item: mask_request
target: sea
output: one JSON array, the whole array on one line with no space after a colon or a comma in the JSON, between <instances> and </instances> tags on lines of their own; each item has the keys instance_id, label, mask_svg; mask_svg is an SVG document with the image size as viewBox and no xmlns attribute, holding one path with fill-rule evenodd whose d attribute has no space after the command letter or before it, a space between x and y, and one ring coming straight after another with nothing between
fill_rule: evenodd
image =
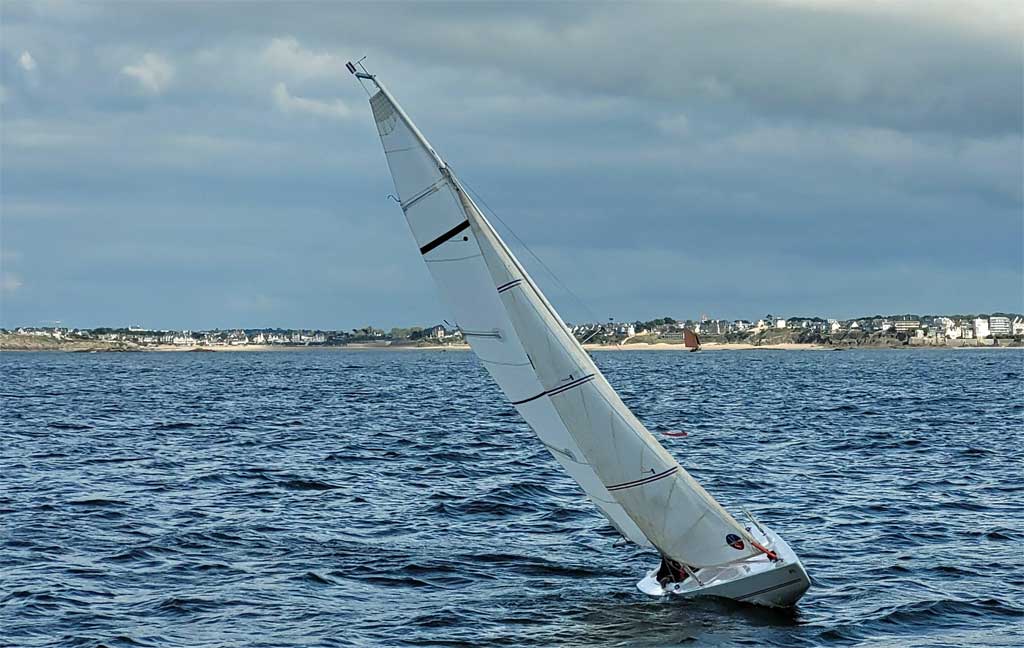
<instances>
[{"instance_id":1,"label":"sea","mask_svg":"<svg viewBox=\"0 0 1024 648\"><path fill-rule=\"evenodd\" d=\"M634 585L659 559L649 550L617 544L618 537L523 423L471 352L458 352L322 350L238 353L0 353L0 646L174 647L215 646L1021 646L1024 632L1024 352L1009 350L912 350L660 352L595 351L595 361L632 410L708 491L738 516L744 506L790 541L813 579L812 588L792 611L722 601L649 598Z\"/></svg>"}]
</instances>

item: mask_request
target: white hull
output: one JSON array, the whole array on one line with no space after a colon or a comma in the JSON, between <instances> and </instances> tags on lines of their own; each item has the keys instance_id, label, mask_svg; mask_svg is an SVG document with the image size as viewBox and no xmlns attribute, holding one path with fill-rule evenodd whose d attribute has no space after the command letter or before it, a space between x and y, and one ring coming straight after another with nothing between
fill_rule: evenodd
<instances>
[{"instance_id":1,"label":"white hull","mask_svg":"<svg viewBox=\"0 0 1024 648\"><path fill-rule=\"evenodd\" d=\"M663 587L657 580L657 568L649 572L637 585L641 592L653 596L675 595L684 597L713 596L773 607L792 607L810 586L810 579L796 554L783 539L766 527L764 535L754 528L750 532L762 543L777 554L779 560L772 562L764 554L720 567L703 568L681 583L676 583Z\"/></svg>"}]
</instances>

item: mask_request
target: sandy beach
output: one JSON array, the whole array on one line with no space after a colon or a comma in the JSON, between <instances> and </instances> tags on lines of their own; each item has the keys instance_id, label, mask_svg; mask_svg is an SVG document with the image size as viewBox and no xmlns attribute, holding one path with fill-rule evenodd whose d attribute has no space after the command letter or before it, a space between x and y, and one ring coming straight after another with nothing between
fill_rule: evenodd
<instances>
[{"instance_id":1,"label":"sandy beach","mask_svg":"<svg viewBox=\"0 0 1024 648\"><path fill-rule=\"evenodd\" d=\"M789 343L762 345L757 345L742 343L710 343L701 344L700 351L725 351L748 350L829 350L833 348L821 345ZM682 344L660 343L633 343L624 345L583 345L587 350L602 351L617 351L625 350L690 352L689 348Z\"/></svg>"}]
</instances>

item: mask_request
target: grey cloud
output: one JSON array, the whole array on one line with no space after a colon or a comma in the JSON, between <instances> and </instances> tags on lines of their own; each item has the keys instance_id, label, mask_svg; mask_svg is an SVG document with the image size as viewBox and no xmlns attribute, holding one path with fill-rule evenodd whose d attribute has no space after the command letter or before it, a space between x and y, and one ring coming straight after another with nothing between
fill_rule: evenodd
<instances>
[{"instance_id":1,"label":"grey cloud","mask_svg":"<svg viewBox=\"0 0 1024 648\"><path fill-rule=\"evenodd\" d=\"M153 325L201 326L258 324L331 327L423 323L444 316L397 209L385 196L393 191L364 95L343 69L344 61L364 54L451 163L594 309L626 317L688 315L755 316L764 310L854 314L863 311L1022 309L1021 15L998 3L972 13L955 4L882 6L853 3L697 3L630 6L571 4L286 5L264 4L47 5L6 3L0 64L3 74L3 245L20 253L3 266L20 283L3 297L3 325L56 318L88 325L144 320ZM149 90L126 67L141 67L152 53L174 70ZM32 53L37 81L30 84L18 57ZM554 296L577 319L573 301Z\"/></svg>"}]
</instances>

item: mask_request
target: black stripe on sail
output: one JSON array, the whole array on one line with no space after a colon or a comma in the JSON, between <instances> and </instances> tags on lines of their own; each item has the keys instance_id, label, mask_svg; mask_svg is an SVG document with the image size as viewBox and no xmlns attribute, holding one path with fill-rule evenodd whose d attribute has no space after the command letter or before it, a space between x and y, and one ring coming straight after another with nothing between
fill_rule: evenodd
<instances>
[{"instance_id":1,"label":"black stripe on sail","mask_svg":"<svg viewBox=\"0 0 1024 648\"><path fill-rule=\"evenodd\" d=\"M557 395L576 387L584 384L594 379L594 374L590 374L588 375L561 386L551 389L546 393L550 396Z\"/></svg>"},{"instance_id":2,"label":"black stripe on sail","mask_svg":"<svg viewBox=\"0 0 1024 648\"><path fill-rule=\"evenodd\" d=\"M533 401L546 395L548 392L542 392L538 394L529 398L524 399L519 401L513 401L511 405L519 405L527 403Z\"/></svg>"},{"instance_id":3,"label":"black stripe on sail","mask_svg":"<svg viewBox=\"0 0 1024 648\"><path fill-rule=\"evenodd\" d=\"M673 474L678 470L678 465L662 472L642 479L632 481L606 487L608 491L620 490L637 486L644 485L660 480Z\"/></svg>"},{"instance_id":4,"label":"black stripe on sail","mask_svg":"<svg viewBox=\"0 0 1024 648\"><path fill-rule=\"evenodd\" d=\"M594 379L595 374L588 374L588 375L558 387L540 393L529 398L518 401L513 401L512 405L521 405L535 400L545 395L550 396L559 394L586 383Z\"/></svg>"},{"instance_id":5,"label":"black stripe on sail","mask_svg":"<svg viewBox=\"0 0 1024 648\"><path fill-rule=\"evenodd\" d=\"M470 222L466 220L441 235L420 248L421 254L426 254L447 241L459 233L470 227Z\"/></svg>"},{"instance_id":6,"label":"black stripe on sail","mask_svg":"<svg viewBox=\"0 0 1024 648\"><path fill-rule=\"evenodd\" d=\"M502 285L497 288L497 292L501 293L512 288L517 286L521 284L522 280L520 279L516 279Z\"/></svg>"}]
</instances>

